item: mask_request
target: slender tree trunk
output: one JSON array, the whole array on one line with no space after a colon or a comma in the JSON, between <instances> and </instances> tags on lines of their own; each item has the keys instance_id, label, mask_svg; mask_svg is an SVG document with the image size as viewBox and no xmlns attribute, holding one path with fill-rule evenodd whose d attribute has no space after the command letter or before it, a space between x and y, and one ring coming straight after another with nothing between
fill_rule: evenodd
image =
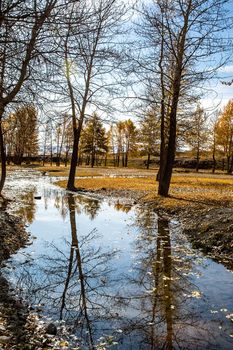
<instances>
[{"instance_id":1,"label":"slender tree trunk","mask_svg":"<svg viewBox=\"0 0 233 350\"><path fill-rule=\"evenodd\" d=\"M199 170L200 155L199 145L197 149L196 164L196 172L200 171Z\"/></svg>"},{"instance_id":2,"label":"slender tree trunk","mask_svg":"<svg viewBox=\"0 0 233 350\"><path fill-rule=\"evenodd\" d=\"M164 19L162 14L162 29L161 36L162 34L161 40L160 57L158 65L159 65L160 73L161 94L161 108L160 112L161 116L160 135L160 158L159 169L156 177L156 181L160 181L161 172L163 175L164 171L166 158L165 139L165 96L164 75L163 61L164 55Z\"/></svg>"},{"instance_id":3,"label":"slender tree trunk","mask_svg":"<svg viewBox=\"0 0 233 350\"><path fill-rule=\"evenodd\" d=\"M122 167L126 166L125 165L125 161L124 154L122 151Z\"/></svg>"},{"instance_id":4,"label":"slender tree trunk","mask_svg":"<svg viewBox=\"0 0 233 350\"><path fill-rule=\"evenodd\" d=\"M231 155L230 159L231 157L230 162L229 174L232 174L233 168L233 155Z\"/></svg>"},{"instance_id":5,"label":"slender tree trunk","mask_svg":"<svg viewBox=\"0 0 233 350\"><path fill-rule=\"evenodd\" d=\"M1 164L1 170L0 187L0 196L2 195L2 191L5 183L6 175L6 156L4 142L2 126L2 122L0 121L0 146ZM0 118L1 121L1 119L3 112L2 110Z\"/></svg>"},{"instance_id":6,"label":"slender tree trunk","mask_svg":"<svg viewBox=\"0 0 233 350\"><path fill-rule=\"evenodd\" d=\"M149 169L150 163L150 155L151 157L150 153L148 153L147 162L147 169Z\"/></svg>"},{"instance_id":7,"label":"slender tree trunk","mask_svg":"<svg viewBox=\"0 0 233 350\"><path fill-rule=\"evenodd\" d=\"M214 133L213 148L212 156L213 162L212 172L214 175L216 168L216 160L215 156L216 150L216 143L215 134L215 130L214 128Z\"/></svg>"},{"instance_id":8,"label":"slender tree trunk","mask_svg":"<svg viewBox=\"0 0 233 350\"><path fill-rule=\"evenodd\" d=\"M51 131L51 135L50 150L50 164L52 167L53 163L53 149L52 134L52 129Z\"/></svg>"},{"instance_id":9,"label":"slender tree trunk","mask_svg":"<svg viewBox=\"0 0 233 350\"><path fill-rule=\"evenodd\" d=\"M125 167L129 166L128 165L128 152L126 152L125 157Z\"/></svg>"},{"instance_id":10,"label":"slender tree trunk","mask_svg":"<svg viewBox=\"0 0 233 350\"><path fill-rule=\"evenodd\" d=\"M225 161L223 157L222 162L222 171L225 171Z\"/></svg>"},{"instance_id":11,"label":"slender tree trunk","mask_svg":"<svg viewBox=\"0 0 233 350\"><path fill-rule=\"evenodd\" d=\"M230 171L230 157L228 154L227 159L227 172L229 175Z\"/></svg>"},{"instance_id":12,"label":"slender tree trunk","mask_svg":"<svg viewBox=\"0 0 233 350\"><path fill-rule=\"evenodd\" d=\"M77 128L73 128L73 147L72 152L70 169L68 181L67 186L67 190L76 190L75 185L75 180L76 168L78 160L78 155L79 137L78 130Z\"/></svg>"},{"instance_id":13,"label":"slender tree trunk","mask_svg":"<svg viewBox=\"0 0 233 350\"><path fill-rule=\"evenodd\" d=\"M66 151L65 156L65 160L64 161L65 167L67 167L68 159L68 151Z\"/></svg>"},{"instance_id":14,"label":"slender tree trunk","mask_svg":"<svg viewBox=\"0 0 233 350\"><path fill-rule=\"evenodd\" d=\"M212 157L213 159L213 163L212 172L214 175L216 168L216 162L215 153L213 153Z\"/></svg>"},{"instance_id":15,"label":"slender tree trunk","mask_svg":"<svg viewBox=\"0 0 233 350\"><path fill-rule=\"evenodd\" d=\"M93 169L95 161L95 156L94 152L92 152L91 161L91 166Z\"/></svg>"},{"instance_id":16,"label":"slender tree trunk","mask_svg":"<svg viewBox=\"0 0 233 350\"><path fill-rule=\"evenodd\" d=\"M118 168L120 164L120 154L118 152L117 157L117 162L116 163Z\"/></svg>"}]
</instances>

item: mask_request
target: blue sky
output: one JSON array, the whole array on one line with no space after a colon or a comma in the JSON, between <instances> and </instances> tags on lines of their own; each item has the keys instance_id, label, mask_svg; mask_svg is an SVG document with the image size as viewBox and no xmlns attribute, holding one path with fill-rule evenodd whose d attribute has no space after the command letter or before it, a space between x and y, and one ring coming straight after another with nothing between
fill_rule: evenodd
<instances>
[{"instance_id":1,"label":"blue sky","mask_svg":"<svg viewBox=\"0 0 233 350\"><path fill-rule=\"evenodd\" d=\"M228 82L233 80L233 43L228 54L229 58L227 62L224 66L219 69L218 73L218 77L212 80L206 84L206 89L210 91L206 95L202 100L202 103L204 107L210 110L214 110L214 108L223 108L227 103L231 99L233 99L233 83L230 87L221 83L224 82ZM228 5L229 10L228 15L233 16L233 0L231 0ZM226 33L229 38L233 39L233 27L228 29Z\"/></svg>"}]
</instances>

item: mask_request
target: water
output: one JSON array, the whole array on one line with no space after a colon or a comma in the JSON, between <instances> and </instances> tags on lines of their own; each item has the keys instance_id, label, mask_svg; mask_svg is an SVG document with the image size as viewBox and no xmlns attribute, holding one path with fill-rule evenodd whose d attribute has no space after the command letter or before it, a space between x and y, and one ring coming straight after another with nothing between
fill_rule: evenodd
<instances>
[{"instance_id":1,"label":"water","mask_svg":"<svg viewBox=\"0 0 233 350\"><path fill-rule=\"evenodd\" d=\"M192 249L182 231L180 223L175 219L160 217L152 210L137 206L131 207L119 201L103 200L67 193L52 184L50 179L34 174L18 171L7 183L8 190L23 201L19 207L12 206L12 211L23 218L34 238L33 244L22 250L10 260L5 271L17 290L18 295L35 308L42 317L64 325L69 334L71 344L79 344L82 349L103 349L107 346L118 350L157 349L233 349L233 274L222 265L204 257L201 253ZM41 196L41 200L34 200L35 195Z\"/></svg>"}]
</instances>

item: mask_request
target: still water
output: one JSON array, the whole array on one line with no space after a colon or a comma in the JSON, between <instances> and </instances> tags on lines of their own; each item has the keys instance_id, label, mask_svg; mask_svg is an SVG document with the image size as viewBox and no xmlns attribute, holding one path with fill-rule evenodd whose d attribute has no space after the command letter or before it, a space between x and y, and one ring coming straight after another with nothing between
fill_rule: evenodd
<instances>
[{"instance_id":1,"label":"still water","mask_svg":"<svg viewBox=\"0 0 233 350\"><path fill-rule=\"evenodd\" d=\"M19 171L8 180L7 187L12 196L21 197L21 205L12 207L12 212L22 217L28 226L28 230L32 235L33 244L19 251L9 262L5 271L17 291L18 296L28 302L40 315L42 319L65 327L69 335L70 344L79 345L81 349L109 348L122 350L157 349L233 349L233 273L227 270L224 266L204 257L199 251L193 250L182 232L181 224L176 220L158 216L153 210L137 206L132 207L120 201L108 200L98 200L89 196L68 193L53 185L49 179L38 174ZM42 197L36 201L35 196Z\"/></svg>"}]
</instances>

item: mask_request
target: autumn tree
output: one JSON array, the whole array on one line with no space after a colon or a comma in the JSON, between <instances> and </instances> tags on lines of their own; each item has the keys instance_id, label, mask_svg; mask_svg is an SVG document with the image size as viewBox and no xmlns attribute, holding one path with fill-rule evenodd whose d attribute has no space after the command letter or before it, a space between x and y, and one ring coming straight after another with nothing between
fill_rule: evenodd
<instances>
[{"instance_id":1,"label":"autumn tree","mask_svg":"<svg viewBox=\"0 0 233 350\"><path fill-rule=\"evenodd\" d=\"M202 108L199 104L187 121L187 128L185 134L186 143L190 146L192 150L195 154L196 160L196 170L198 173L199 169L200 155L203 150L207 147L208 136L207 119L207 115Z\"/></svg>"},{"instance_id":2,"label":"autumn tree","mask_svg":"<svg viewBox=\"0 0 233 350\"><path fill-rule=\"evenodd\" d=\"M5 149L2 126L3 118L7 115L12 104L20 100L25 100L25 92L31 90L30 84L27 84L38 71L40 64L40 59L42 56L42 52L45 48L46 39L50 36L46 34L48 30L48 22L52 15L58 0L30 1L8 1L4 0L0 2L0 54L1 58L0 63L0 143L1 165L0 195L5 182L6 174L6 158ZM49 49L47 44L46 50Z\"/></svg>"},{"instance_id":3,"label":"autumn tree","mask_svg":"<svg viewBox=\"0 0 233 350\"><path fill-rule=\"evenodd\" d=\"M30 161L30 157L37 155L38 151L38 137L37 116L37 112L35 106L31 105L27 105L22 107L17 108L15 112L10 114L4 121L3 125L6 149L8 158L12 158L14 163L18 165L22 164L23 157L27 157L28 161Z\"/></svg>"},{"instance_id":4,"label":"autumn tree","mask_svg":"<svg viewBox=\"0 0 233 350\"><path fill-rule=\"evenodd\" d=\"M220 111L219 112L218 110L214 112L210 119L209 125L208 127L209 135L208 139L209 143L209 147L212 155L213 163L212 169L212 173L215 173L216 168L217 164L217 160L216 157L219 152L219 146L217 143L217 128Z\"/></svg>"},{"instance_id":5,"label":"autumn tree","mask_svg":"<svg viewBox=\"0 0 233 350\"><path fill-rule=\"evenodd\" d=\"M141 121L140 122L140 133L141 151L147 155L147 162L146 164L148 170L149 168L151 155L155 155L155 154L159 153L160 132L159 131L159 121L158 114L153 110L149 110L143 117Z\"/></svg>"},{"instance_id":6,"label":"autumn tree","mask_svg":"<svg viewBox=\"0 0 233 350\"><path fill-rule=\"evenodd\" d=\"M233 169L233 100L230 100L225 107L223 111L220 115L215 127L216 137L216 142L217 144L223 151L227 160L227 171L228 173L232 173Z\"/></svg>"},{"instance_id":7,"label":"autumn tree","mask_svg":"<svg viewBox=\"0 0 233 350\"><path fill-rule=\"evenodd\" d=\"M143 47L148 49L144 50L143 60L140 60L140 68L147 80L147 84L154 93L155 99L153 102L160 105L161 138L160 147L160 172L158 193L163 196L168 196L176 150L177 137L177 116L181 97L188 99L191 87L198 87L201 81L212 76L214 71L214 67L208 67L206 63L207 58L214 57L219 50L223 51L225 42L221 36L228 25L228 21L224 16L224 5L229 1L211 0L190 0L184 1L176 0L172 1L160 0L148 5L145 5L142 11L144 20L141 32L144 40Z\"/></svg>"},{"instance_id":8,"label":"autumn tree","mask_svg":"<svg viewBox=\"0 0 233 350\"><path fill-rule=\"evenodd\" d=\"M83 131L82 142L83 153L87 155L88 159L90 159L91 168L95 166L95 162L97 166L98 164L99 155L103 157L107 152L108 150L108 141L106 131L100 119L96 113L94 113L90 119L88 121ZM89 160L88 163L89 165Z\"/></svg>"},{"instance_id":9,"label":"autumn tree","mask_svg":"<svg viewBox=\"0 0 233 350\"><path fill-rule=\"evenodd\" d=\"M56 166L60 166L62 156L64 156L65 162L65 164L67 164L69 152L71 148L71 119L69 115L65 113L60 116L58 116L55 122L54 132L54 136L56 148Z\"/></svg>"},{"instance_id":10,"label":"autumn tree","mask_svg":"<svg viewBox=\"0 0 233 350\"><path fill-rule=\"evenodd\" d=\"M120 166L120 159L122 162L122 166L127 168L128 164L129 155L135 153L137 149L137 138L138 132L136 126L132 121L133 120L130 119L126 120L120 121L111 126L110 135L112 150L114 157L114 166Z\"/></svg>"},{"instance_id":11,"label":"autumn tree","mask_svg":"<svg viewBox=\"0 0 233 350\"><path fill-rule=\"evenodd\" d=\"M137 139L137 134L138 136L137 130L135 125L130 118L124 122L123 133L123 140L124 160L124 166L127 167L128 165L128 160L130 152L132 154L136 151L137 145L136 147Z\"/></svg>"}]
</instances>

